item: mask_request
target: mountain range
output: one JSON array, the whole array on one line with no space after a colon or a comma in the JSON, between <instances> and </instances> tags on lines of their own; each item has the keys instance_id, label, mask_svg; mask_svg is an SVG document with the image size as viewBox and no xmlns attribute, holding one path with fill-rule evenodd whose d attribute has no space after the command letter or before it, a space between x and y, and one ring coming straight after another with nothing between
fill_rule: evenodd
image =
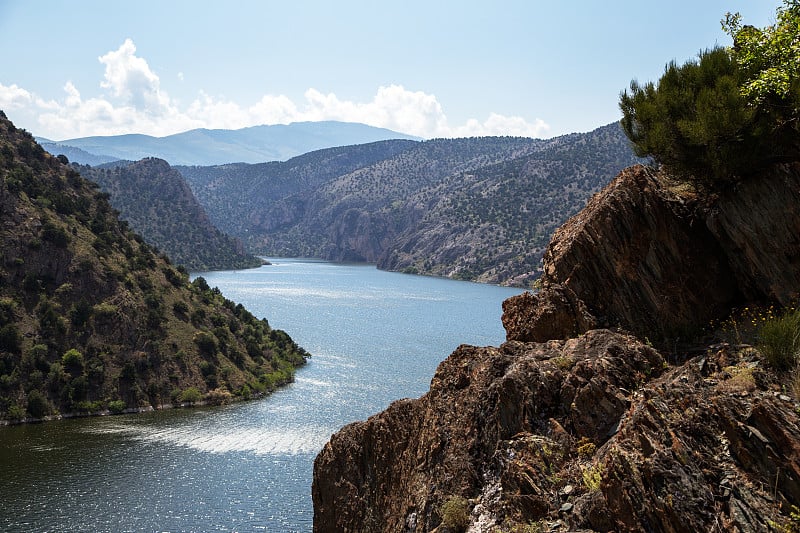
<instances>
[{"instance_id":1,"label":"mountain range","mask_svg":"<svg viewBox=\"0 0 800 533\"><path fill-rule=\"evenodd\" d=\"M74 150L107 150L116 145L118 156L148 154L140 162L117 161L79 169L110 195L110 201L135 230L179 264L193 270L240 268L254 263L242 253L271 256L312 257L331 260L372 262L382 269L517 286L530 286L538 276L542 253L552 231L586 204L586 200L623 168L638 161L616 122L587 133L577 133L546 140L517 137L483 137L427 140L391 139L319 149L278 162L173 165L152 156L165 147L184 152L172 160L212 160L223 145L241 150L262 138L261 153L276 152L296 138L322 137L325 131L343 141L345 131L375 133L374 129L363 125L327 122L229 131L198 130L160 139L139 135L97 138L104 148L90 138ZM295 132L276 144L266 144L264 133L280 131Z\"/></svg>"},{"instance_id":2,"label":"mountain range","mask_svg":"<svg viewBox=\"0 0 800 533\"><path fill-rule=\"evenodd\" d=\"M363 124L334 121L301 122L284 125L264 125L233 130L215 129L196 129L163 137L134 134L110 136L96 136L55 141L44 138L37 139L44 149L55 155L64 154L71 161L83 164L96 165L117 160L137 160L148 157L164 159L173 165L215 165L236 162L256 163L286 159L316 150L338 146L361 144L388 139L420 139L402 133Z\"/></svg>"},{"instance_id":3,"label":"mountain range","mask_svg":"<svg viewBox=\"0 0 800 533\"><path fill-rule=\"evenodd\" d=\"M538 265L549 235L619 171L637 160L618 124L614 123L588 133L573 134L547 140L507 137L440 139L426 141L394 140L317 151L283 162L178 167L214 224L227 233L241 239L250 252L262 255L314 257L339 261L364 261L377 263L380 268L486 282L525 286L538 277Z\"/></svg>"}]
</instances>

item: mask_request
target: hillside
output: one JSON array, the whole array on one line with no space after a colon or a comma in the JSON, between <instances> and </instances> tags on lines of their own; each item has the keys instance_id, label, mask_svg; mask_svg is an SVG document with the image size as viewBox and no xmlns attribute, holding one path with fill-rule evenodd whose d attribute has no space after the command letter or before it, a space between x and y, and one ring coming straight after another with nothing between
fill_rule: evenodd
<instances>
[{"instance_id":1,"label":"hillside","mask_svg":"<svg viewBox=\"0 0 800 533\"><path fill-rule=\"evenodd\" d=\"M163 137L134 134L111 136L100 136L54 141L55 155L63 153L73 161L85 164L97 164L98 156L102 159L137 160L149 157L164 159L173 165L216 165L237 162L256 163L288 159L309 152L332 147L367 143L390 139L417 139L411 136L385 129L373 127L362 124L331 121L316 122L302 122L285 125L262 125L234 130L210 129L197 129ZM76 151L67 154L67 150L77 149L89 154L89 158Z\"/></svg>"},{"instance_id":2,"label":"hillside","mask_svg":"<svg viewBox=\"0 0 800 533\"><path fill-rule=\"evenodd\" d=\"M105 194L61 159L51 156L0 112L0 236L3 246L0 261L0 419L40 418L50 415L138 409L179 402L222 402L264 393L292 379L294 368L304 363L306 354L285 332L271 329L266 320L259 320L198 278L191 284L184 269L174 267L119 221Z\"/></svg>"},{"instance_id":3,"label":"hillside","mask_svg":"<svg viewBox=\"0 0 800 533\"><path fill-rule=\"evenodd\" d=\"M585 134L575 134L548 140L506 137L432 140L423 142L395 141L314 153L282 163L195 168L179 167L215 225L241 239L253 253L275 256L306 256L335 260L376 262L380 268L495 283L525 285L538 276L537 267L548 236L552 230L583 206L587 199L618 171L636 161L617 123Z\"/></svg>"},{"instance_id":4,"label":"hillside","mask_svg":"<svg viewBox=\"0 0 800 533\"><path fill-rule=\"evenodd\" d=\"M276 161L251 165L243 163L213 166L179 166L175 167L183 176L215 225L226 233L241 238L249 245L249 235L252 230L266 224L265 215L280 201L306 191L314 190L323 184L341 175L395 156L416 145L417 141L403 140L389 140L372 143L323 149L298 156L284 162Z\"/></svg>"},{"instance_id":5,"label":"hillside","mask_svg":"<svg viewBox=\"0 0 800 533\"><path fill-rule=\"evenodd\" d=\"M396 238L378 260L378 268L445 276L491 283L525 285L538 278L541 257L550 236L559 225L582 208L590 196L596 192L617 172L635 161L627 142L615 123L585 134L573 134L550 141L533 153L470 171L456 173L412 196L403 208L421 211L419 220Z\"/></svg>"},{"instance_id":6,"label":"hillside","mask_svg":"<svg viewBox=\"0 0 800 533\"><path fill-rule=\"evenodd\" d=\"M76 166L77 170L86 178L99 184L102 189L110 195L109 201L120 213L120 217L148 242L167 255L173 262L193 271L249 268L262 264L261 260L244 252L241 243L221 232L212 225L203 209L194 197L181 174L172 168L163 160L148 158L134 163L116 164L99 168L84 166Z\"/></svg>"}]
</instances>

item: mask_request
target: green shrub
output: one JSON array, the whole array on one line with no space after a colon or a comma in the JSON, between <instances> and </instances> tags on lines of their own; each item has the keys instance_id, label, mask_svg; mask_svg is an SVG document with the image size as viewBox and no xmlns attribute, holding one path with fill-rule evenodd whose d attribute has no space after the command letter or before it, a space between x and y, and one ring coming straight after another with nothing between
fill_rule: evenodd
<instances>
[{"instance_id":1,"label":"green shrub","mask_svg":"<svg viewBox=\"0 0 800 533\"><path fill-rule=\"evenodd\" d=\"M764 356L769 365L778 370L788 370L796 365L800 351L800 310L793 310L781 316L765 321L759 330L758 339L758 347Z\"/></svg>"},{"instance_id":2,"label":"green shrub","mask_svg":"<svg viewBox=\"0 0 800 533\"><path fill-rule=\"evenodd\" d=\"M800 68L797 61L800 39L800 4L786 1L786 7L777 9L777 24L761 29L741 24L741 16L728 14L723 25L735 42L732 48L717 47L700 53L698 59L679 66L671 61L658 83L639 84L636 80L620 95L621 124L637 155L651 157L677 175L715 185L745 177L775 162L797 160L800 149Z\"/></svg>"},{"instance_id":3,"label":"green shrub","mask_svg":"<svg viewBox=\"0 0 800 533\"><path fill-rule=\"evenodd\" d=\"M15 300L11 298L6 297L2 297L0 300L0 325L4 325L15 320L16 312L18 306Z\"/></svg>"},{"instance_id":4,"label":"green shrub","mask_svg":"<svg viewBox=\"0 0 800 533\"><path fill-rule=\"evenodd\" d=\"M173 311L176 316L181 317L185 317L189 309L188 305L183 301L176 301L173 305Z\"/></svg>"},{"instance_id":5,"label":"green shrub","mask_svg":"<svg viewBox=\"0 0 800 533\"><path fill-rule=\"evenodd\" d=\"M103 410L104 406L104 402L100 400L96 401L90 401L84 400L77 403L75 407L78 411L88 413L96 413Z\"/></svg>"},{"instance_id":6,"label":"green shrub","mask_svg":"<svg viewBox=\"0 0 800 533\"><path fill-rule=\"evenodd\" d=\"M470 505L468 500L461 496L452 496L443 504L441 509L442 519L441 525L449 530L457 532L465 531L469 524Z\"/></svg>"},{"instance_id":7,"label":"green shrub","mask_svg":"<svg viewBox=\"0 0 800 533\"><path fill-rule=\"evenodd\" d=\"M113 400L108 403L108 407L109 411L113 414L119 414L123 413L127 406L125 402L119 399L117 400Z\"/></svg>"},{"instance_id":8,"label":"green shrub","mask_svg":"<svg viewBox=\"0 0 800 533\"><path fill-rule=\"evenodd\" d=\"M25 411L19 404L14 404L9 407L6 415L8 419L13 420L21 420L25 418Z\"/></svg>"},{"instance_id":9,"label":"green shrub","mask_svg":"<svg viewBox=\"0 0 800 533\"><path fill-rule=\"evenodd\" d=\"M69 244L70 238L66 231L60 226L56 225L50 221L46 221L42 227L42 237L43 239L52 243L57 247L64 248Z\"/></svg>"},{"instance_id":10,"label":"green shrub","mask_svg":"<svg viewBox=\"0 0 800 533\"><path fill-rule=\"evenodd\" d=\"M202 355L206 357L210 357L216 354L218 347L217 339L212 333L205 331L198 331L194 336L194 341Z\"/></svg>"},{"instance_id":11,"label":"green shrub","mask_svg":"<svg viewBox=\"0 0 800 533\"><path fill-rule=\"evenodd\" d=\"M12 323L0 327L0 350L1 350L13 353L19 353L21 348L22 337L16 325Z\"/></svg>"},{"instance_id":12,"label":"green shrub","mask_svg":"<svg viewBox=\"0 0 800 533\"><path fill-rule=\"evenodd\" d=\"M34 418L40 419L49 414L50 410L49 402L39 390L33 390L28 394L27 401L27 412Z\"/></svg>"},{"instance_id":13,"label":"green shrub","mask_svg":"<svg viewBox=\"0 0 800 533\"><path fill-rule=\"evenodd\" d=\"M81 352L73 348L64 353L62 357L62 365L68 369L78 368L82 370L84 365L84 358Z\"/></svg>"},{"instance_id":14,"label":"green shrub","mask_svg":"<svg viewBox=\"0 0 800 533\"><path fill-rule=\"evenodd\" d=\"M250 387L246 384L245 383L239 391L238 390L238 395L243 399L247 400L251 399L252 395L252 392Z\"/></svg>"},{"instance_id":15,"label":"green shrub","mask_svg":"<svg viewBox=\"0 0 800 533\"><path fill-rule=\"evenodd\" d=\"M177 399L181 402L186 403L192 405L199 402L203 399L203 394L195 387L189 387L181 392Z\"/></svg>"},{"instance_id":16,"label":"green shrub","mask_svg":"<svg viewBox=\"0 0 800 533\"><path fill-rule=\"evenodd\" d=\"M642 85L635 80L630 83L630 91L621 93L620 106L623 116L621 123L624 131L632 142L636 154L643 157L651 157L674 173L696 179L726 180L751 170L754 165L751 147L745 145L743 131L752 126L754 113L740 93L738 67L729 50L723 47L701 52L697 61L689 61L680 66L673 61L666 66L664 73L657 83L650 82Z\"/></svg>"}]
</instances>

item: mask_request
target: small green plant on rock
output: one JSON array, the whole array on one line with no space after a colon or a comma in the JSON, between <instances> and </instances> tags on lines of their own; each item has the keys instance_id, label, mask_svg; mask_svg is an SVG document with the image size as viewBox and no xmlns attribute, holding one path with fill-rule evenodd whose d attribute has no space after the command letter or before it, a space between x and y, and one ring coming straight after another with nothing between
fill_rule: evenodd
<instances>
[{"instance_id":1,"label":"small green plant on rock","mask_svg":"<svg viewBox=\"0 0 800 533\"><path fill-rule=\"evenodd\" d=\"M758 347L769 365L778 370L787 370L797 365L800 352L800 310L790 309L786 314L765 321L761 326L758 335Z\"/></svg>"},{"instance_id":2,"label":"small green plant on rock","mask_svg":"<svg viewBox=\"0 0 800 533\"><path fill-rule=\"evenodd\" d=\"M773 529L781 533L795 533L800 532L800 509L796 506L792 505L790 510L788 519L780 523L770 520L766 523Z\"/></svg>"},{"instance_id":3,"label":"small green plant on rock","mask_svg":"<svg viewBox=\"0 0 800 533\"><path fill-rule=\"evenodd\" d=\"M448 531L459 532L465 531L469 523L470 506L468 500L461 496L452 496L443 504L441 509L442 517L442 521L441 525Z\"/></svg>"},{"instance_id":4,"label":"small green plant on rock","mask_svg":"<svg viewBox=\"0 0 800 533\"><path fill-rule=\"evenodd\" d=\"M723 372L731 377L719 385L720 389L730 392L753 392L757 387L754 374L754 368L744 363L737 364L739 365L724 367Z\"/></svg>"},{"instance_id":5,"label":"small green plant on rock","mask_svg":"<svg viewBox=\"0 0 800 533\"><path fill-rule=\"evenodd\" d=\"M604 470L603 465L598 463L592 466L581 468L582 472L582 476L584 484L589 492L595 492L599 490L602 479L602 475Z\"/></svg>"},{"instance_id":6,"label":"small green plant on rock","mask_svg":"<svg viewBox=\"0 0 800 533\"><path fill-rule=\"evenodd\" d=\"M587 458L593 456L597 448L595 444L587 437L583 436L579 441L576 448L579 456Z\"/></svg>"}]
</instances>

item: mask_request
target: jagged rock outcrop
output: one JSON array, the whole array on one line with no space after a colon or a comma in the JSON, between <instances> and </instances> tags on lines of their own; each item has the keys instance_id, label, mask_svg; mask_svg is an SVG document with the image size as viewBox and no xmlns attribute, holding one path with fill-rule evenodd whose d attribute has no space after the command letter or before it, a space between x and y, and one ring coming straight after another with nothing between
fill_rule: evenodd
<instances>
[{"instance_id":1,"label":"jagged rock outcrop","mask_svg":"<svg viewBox=\"0 0 800 533\"><path fill-rule=\"evenodd\" d=\"M429 392L419 399L395 402L384 413L346 427L331 438L315 462L314 481L315 531L431 531L441 524L443 504L454 495L470 499L470 531L511 531L515 524L550 523L547 530L650 531L735 531L763 531L767 520L782 523L781 510L800 503L800 424L794 402L772 390L769 374L762 371L753 351L734 352L724 347L669 371L660 353L633 337L605 330L592 330L575 339L542 343L508 342L498 348L461 347L439 366Z\"/></svg>"},{"instance_id":2,"label":"jagged rock outcrop","mask_svg":"<svg viewBox=\"0 0 800 533\"><path fill-rule=\"evenodd\" d=\"M315 461L312 495L315 509L314 531L475 531L616 531L647 532L792 530L800 503L800 403L783 392L782 378L763 365L760 353L750 346L711 345L695 358L670 352L671 367L649 341L689 334L743 302L790 301L800 286L800 216L800 165L781 166L718 196L701 200L692 188L639 166L626 170L556 233L547 251L542 291L511 298L503 305L507 342L497 348L460 347L439 366L428 393L418 399L397 401L384 412L346 427L332 437ZM623 327L639 337L605 326Z\"/></svg>"},{"instance_id":3,"label":"jagged rock outcrop","mask_svg":"<svg viewBox=\"0 0 800 533\"><path fill-rule=\"evenodd\" d=\"M800 164L778 166L731 189L701 201L688 185L671 183L668 177L640 165L625 170L555 233L544 257L542 289L538 294L511 298L505 304L504 324L510 340L541 341L580 333L593 326L621 327L658 341L689 336L713 320L724 317L733 306L749 302L777 302L785 304L797 297L800 284ZM584 309L576 323L564 325L564 316L576 319L575 308Z\"/></svg>"}]
</instances>

